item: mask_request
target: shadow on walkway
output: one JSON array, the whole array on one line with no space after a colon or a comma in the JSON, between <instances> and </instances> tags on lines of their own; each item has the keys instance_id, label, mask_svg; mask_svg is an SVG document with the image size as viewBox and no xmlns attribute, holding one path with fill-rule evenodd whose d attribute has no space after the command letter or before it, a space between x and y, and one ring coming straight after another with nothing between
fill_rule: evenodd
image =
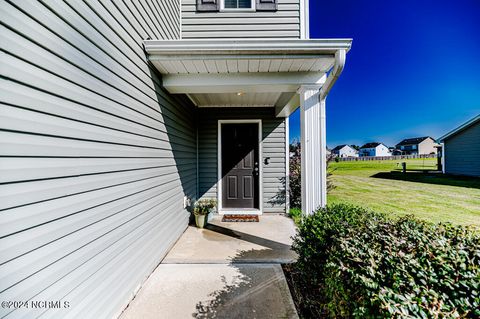
<instances>
[{"instance_id":1,"label":"shadow on walkway","mask_svg":"<svg viewBox=\"0 0 480 319\"><path fill-rule=\"evenodd\" d=\"M209 300L199 301L196 305L196 312L192 314L192 318L263 318L298 318L298 316L282 269L281 264L246 264L241 261L254 258L262 251L253 250L240 252L232 258L232 262L228 266L235 270L236 276L230 277L222 276L223 288L215 290L209 294Z\"/></svg>"},{"instance_id":2,"label":"shadow on walkway","mask_svg":"<svg viewBox=\"0 0 480 319\"><path fill-rule=\"evenodd\" d=\"M261 256L270 254L272 250L289 250L290 246L285 244L216 225L208 224L205 229L262 246L267 249L254 249L241 251L231 258L229 266L235 270L236 276L228 278L222 275L223 288L216 290L209 294L209 300L199 301L196 305L196 312L191 315L195 318L298 318L285 277L280 263L270 263L248 264L244 261L255 261Z\"/></svg>"},{"instance_id":3,"label":"shadow on walkway","mask_svg":"<svg viewBox=\"0 0 480 319\"><path fill-rule=\"evenodd\" d=\"M149 277L122 315L121 319L193 318L298 318L285 276L282 269L282 264L294 262L297 256L290 248L291 237L295 235L296 229L292 220L284 216L275 214L262 216L259 223L247 223L221 222L221 216L215 216L205 228L188 227L185 232L162 262Z\"/></svg>"},{"instance_id":4,"label":"shadow on walkway","mask_svg":"<svg viewBox=\"0 0 480 319\"><path fill-rule=\"evenodd\" d=\"M235 231L228 228L212 224L205 225L205 229L228 236L245 241L258 245L269 248L273 250L290 250L290 245L288 245L257 236L235 230ZM237 262L240 261L242 256L238 255L235 257Z\"/></svg>"}]
</instances>

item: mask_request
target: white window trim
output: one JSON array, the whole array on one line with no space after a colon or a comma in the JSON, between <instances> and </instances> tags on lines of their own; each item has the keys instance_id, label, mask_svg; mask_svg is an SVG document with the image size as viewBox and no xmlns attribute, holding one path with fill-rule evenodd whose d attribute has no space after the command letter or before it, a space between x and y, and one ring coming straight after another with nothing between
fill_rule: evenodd
<instances>
[{"instance_id":1,"label":"white window trim","mask_svg":"<svg viewBox=\"0 0 480 319\"><path fill-rule=\"evenodd\" d=\"M300 0L300 22L301 38L304 39L309 39L309 0Z\"/></svg>"},{"instance_id":2,"label":"white window trim","mask_svg":"<svg viewBox=\"0 0 480 319\"><path fill-rule=\"evenodd\" d=\"M183 0L179 0L179 8L180 12L179 19L179 39L181 40L183 38L182 34L182 30L183 18L182 20L183 10L182 5Z\"/></svg>"},{"instance_id":3,"label":"white window trim","mask_svg":"<svg viewBox=\"0 0 480 319\"><path fill-rule=\"evenodd\" d=\"M262 119L240 119L238 120L218 120L217 141L217 209L219 214L222 215L232 213L250 215L263 215L263 159L262 134ZM259 158L258 156L259 164L259 209L223 209L222 202L222 159L221 136L222 124L230 124L233 123L258 123L258 140Z\"/></svg>"},{"instance_id":4,"label":"white window trim","mask_svg":"<svg viewBox=\"0 0 480 319\"><path fill-rule=\"evenodd\" d=\"M220 0L220 12L255 12L256 10L256 0L251 0L251 8L225 8L225 0Z\"/></svg>"}]
</instances>

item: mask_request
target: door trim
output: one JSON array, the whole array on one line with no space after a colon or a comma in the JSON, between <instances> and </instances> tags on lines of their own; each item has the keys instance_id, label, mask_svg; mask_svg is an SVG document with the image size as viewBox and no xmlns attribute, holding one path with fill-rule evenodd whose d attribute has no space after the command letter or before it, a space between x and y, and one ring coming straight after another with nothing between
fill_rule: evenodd
<instances>
[{"instance_id":1,"label":"door trim","mask_svg":"<svg viewBox=\"0 0 480 319\"><path fill-rule=\"evenodd\" d=\"M217 141L217 205L218 213L222 215L230 213L262 215L263 211L263 160L262 137L262 119L240 119L228 120L218 120ZM258 193L259 209L223 209L222 204L222 147L221 149L222 124L234 124L236 123L254 123L258 124L258 144L259 158L258 156L259 164L259 182Z\"/></svg>"}]
</instances>

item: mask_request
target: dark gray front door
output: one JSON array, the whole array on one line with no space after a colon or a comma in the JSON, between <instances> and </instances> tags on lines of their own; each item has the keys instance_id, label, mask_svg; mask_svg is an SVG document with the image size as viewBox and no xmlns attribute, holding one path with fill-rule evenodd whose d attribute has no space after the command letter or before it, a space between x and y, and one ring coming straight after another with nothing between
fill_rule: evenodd
<instances>
[{"instance_id":1,"label":"dark gray front door","mask_svg":"<svg viewBox=\"0 0 480 319\"><path fill-rule=\"evenodd\" d=\"M258 208L259 169L258 130L258 124L254 123L246 124L222 124L221 136L222 152L221 156L222 160L222 204L223 208Z\"/></svg>"}]
</instances>

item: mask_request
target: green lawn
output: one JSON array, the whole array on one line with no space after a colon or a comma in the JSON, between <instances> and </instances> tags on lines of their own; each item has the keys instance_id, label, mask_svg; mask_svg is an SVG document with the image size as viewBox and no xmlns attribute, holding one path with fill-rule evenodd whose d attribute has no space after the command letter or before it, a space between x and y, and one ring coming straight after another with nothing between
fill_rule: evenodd
<instances>
[{"instance_id":1,"label":"green lawn","mask_svg":"<svg viewBox=\"0 0 480 319\"><path fill-rule=\"evenodd\" d=\"M433 172L435 169L436 159L411 159L409 160L369 161L347 162L332 162L329 167L335 188L329 193L328 198L329 203L346 202L370 208L377 211L395 215L413 214L420 218L436 222L451 222L455 224L480 226L480 178L465 178L448 176ZM400 162L407 161L407 174L402 173Z\"/></svg>"}]
</instances>

